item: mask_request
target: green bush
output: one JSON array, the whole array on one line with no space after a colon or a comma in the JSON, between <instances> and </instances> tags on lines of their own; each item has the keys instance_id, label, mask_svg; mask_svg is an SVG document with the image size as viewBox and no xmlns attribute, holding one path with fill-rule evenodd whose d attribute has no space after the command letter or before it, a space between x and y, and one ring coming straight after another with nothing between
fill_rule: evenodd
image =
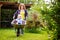
<instances>
[{"instance_id":1,"label":"green bush","mask_svg":"<svg viewBox=\"0 0 60 40\"><path fill-rule=\"evenodd\" d=\"M33 7L32 5L29 12L30 14L30 17L32 17L31 14L35 13L34 12L40 16L39 17L40 24L42 24L44 32L45 31L47 31L48 34L54 38L52 39L56 39L57 37L57 24L53 17L53 15L55 15L53 6L51 6L51 4L54 5L51 3L49 6L51 7L47 8L49 7L43 2L45 1L40 0L39 2L41 3L37 4L33 4ZM30 20L30 18L28 16L29 19L27 20ZM33 31L34 31L34 30L30 30ZM38 13L36 13L36 12L37 12ZM33 18L31 18L31 19L32 19ZM36 19L35 18L35 20L36 20ZM34 20L33 19L33 21L34 21ZM37 30L35 30L35 31L36 31Z\"/></svg>"}]
</instances>

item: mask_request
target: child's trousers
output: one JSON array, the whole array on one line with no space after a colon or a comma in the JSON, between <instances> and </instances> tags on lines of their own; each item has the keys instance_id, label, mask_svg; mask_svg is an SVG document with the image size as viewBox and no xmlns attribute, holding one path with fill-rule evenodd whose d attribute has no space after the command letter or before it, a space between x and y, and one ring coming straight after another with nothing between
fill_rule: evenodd
<instances>
[{"instance_id":1,"label":"child's trousers","mask_svg":"<svg viewBox=\"0 0 60 40\"><path fill-rule=\"evenodd\" d=\"M18 28L16 29L17 31L17 36L20 36L18 35L23 34L23 28Z\"/></svg>"}]
</instances>

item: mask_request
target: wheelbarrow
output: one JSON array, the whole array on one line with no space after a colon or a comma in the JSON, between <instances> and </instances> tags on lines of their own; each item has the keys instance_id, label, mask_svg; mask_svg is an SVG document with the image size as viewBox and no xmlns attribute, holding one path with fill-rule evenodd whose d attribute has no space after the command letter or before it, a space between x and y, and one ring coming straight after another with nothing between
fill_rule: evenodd
<instances>
[{"instance_id":1,"label":"wheelbarrow","mask_svg":"<svg viewBox=\"0 0 60 40\"><path fill-rule=\"evenodd\" d=\"M13 23L11 23L15 29L16 30L17 28L17 33L16 31L17 36L19 36L21 32L23 35L23 29L26 24L26 21L22 21L22 24L18 23L17 25L15 20L15 24L14 22L13 24L14 21L11 22Z\"/></svg>"}]
</instances>

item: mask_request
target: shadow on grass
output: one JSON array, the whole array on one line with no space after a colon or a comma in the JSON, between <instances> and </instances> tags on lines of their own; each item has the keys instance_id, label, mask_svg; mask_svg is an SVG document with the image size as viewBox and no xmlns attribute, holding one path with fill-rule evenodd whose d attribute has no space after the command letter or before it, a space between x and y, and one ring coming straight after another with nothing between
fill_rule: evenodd
<instances>
[{"instance_id":1,"label":"shadow on grass","mask_svg":"<svg viewBox=\"0 0 60 40\"><path fill-rule=\"evenodd\" d=\"M9 36L7 37L9 38L17 38L17 36L13 35Z\"/></svg>"},{"instance_id":2,"label":"shadow on grass","mask_svg":"<svg viewBox=\"0 0 60 40\"><path fill-rule=\"evenodd\" d=\"M26 33L32 33L37 34L41 34L41 31L37 30L25 30Z\"/></svg>"},{"instance_id":3,"label":"shadow on grass","mask_svg":"<svg viewBox=\"0 0 60 40\"><path fill-rule=\"evenodd\" d=\"M10 38L18 38L23 37L23 35L19 35L19 37L17 37L16 33L15 35L11 35L7 37Z\"/></svg>"}]
</instances>

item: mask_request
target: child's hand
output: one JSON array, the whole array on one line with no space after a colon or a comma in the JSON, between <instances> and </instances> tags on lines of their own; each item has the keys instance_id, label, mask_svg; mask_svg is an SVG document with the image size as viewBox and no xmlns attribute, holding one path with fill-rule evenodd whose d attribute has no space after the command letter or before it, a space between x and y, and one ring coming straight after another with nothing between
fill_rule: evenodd
<instances>
[{"instance_id":1,"label":"child's hand","mask_svg":"<svg viewBox=\"0 0 60 40\"><path fill-rule=\"evenodd\" d=\"M16 24L18 25L18 21Z\"/></svg>"},{"instance_id":2,"label":"child's hand","mask_svg":"<svg viewBox=\"0 0 60 40\"><path fill-rule=\"evenodd\" d=\"M16 16L13 16L13 20L15 17Z\"/></svg>"}]
</instances>

